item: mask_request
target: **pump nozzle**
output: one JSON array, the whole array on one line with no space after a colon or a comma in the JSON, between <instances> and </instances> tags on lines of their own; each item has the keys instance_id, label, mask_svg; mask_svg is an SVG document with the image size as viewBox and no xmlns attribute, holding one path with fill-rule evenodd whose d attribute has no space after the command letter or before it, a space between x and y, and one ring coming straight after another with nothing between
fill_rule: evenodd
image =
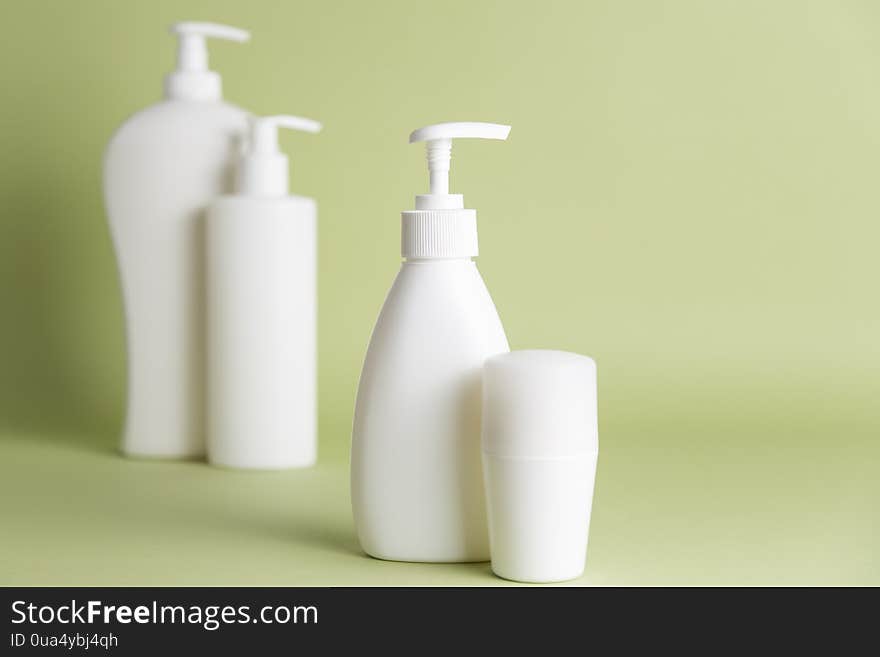
<instances>
[{"instance_id":1,"label":"pump nozzle","mask_svg":"<svg viewBox=\"0 0 880 657\"><path fill-rule=\"evenodd\" d=\"M178 38L177 69L166 77L165 87L166 97L173 99L192 100L215 100L221 98L221 82L218 74L208 69L208 57L205 39L209 37L244 43L250 39L250 35L247 31L237 28L218 24L202 22L179 22L170 26L170 32Z\"/></svg>"},{"instance_id":2,"label":"pump nozzle","mask_svg":"<svg viewBox=\"0 0 880 657\"><path fill-rule=\"evenodd\" d=\"M287 115L251 117L250 134L238 170L238 193L250 196L274 197L288 195L288 157L279 151L277 129L280 127L312 133L318 133L323 128L320 123L310 119Z\"/></svg>"},{"instance_id":3,"label":"pump nozzle","mask_svg":"<svg viewBox=\"0 0 880 657\"><path fill-rule=\"evenodd\" d=\"M416 196L416 206L417 210L444 209L463 209L463 197L458 194L449 194L449 174L451 159L452 138L474 138L506 140L511 130L511 126L478 122L454 122L432 125L416 130L409 137L409 143L426 142L426 149L430 180L430 194Z\"/></svg>"}]
</instances>

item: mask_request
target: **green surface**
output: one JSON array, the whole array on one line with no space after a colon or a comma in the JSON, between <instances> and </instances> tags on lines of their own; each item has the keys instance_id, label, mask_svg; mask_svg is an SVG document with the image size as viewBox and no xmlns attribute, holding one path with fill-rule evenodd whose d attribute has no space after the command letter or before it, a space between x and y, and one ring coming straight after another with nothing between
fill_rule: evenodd
<instances>
[{"instance_id":1,"label":"green surface","mask_svg":"<svg viewBox=\"0 0 880 657\"><path fill-rule=\"evenodd\" d=\"M512 123L509 143L457 145L451 187L479 210L481 268L515 348L553 347L592 355L599 365L601 452L588 567L581 584L880 584L880 257L880 194L880 6L867 1L585 2L434 2L62 2L6 0L0 7L2 23L10 27L0 46L0 200L0 584L501 584L483 565L418 565L377 562L360 554L353 534L347 488L347 449L357 377L372 325L398 264L399 212L427 187L422 149L405 143L408 131L435 121L477 119ZM176 19L217 20L253 30L252 44L212 44L211 65L223 74L226 97L259 113L296 113L326 122L321 137L281 136L291 156L292 189L318 199L320 211L320 466L310 471L268 474L220 471L201 464L126 461L114 452L124 410L125 361L121 302L100 193L100 155L113 130L126 116L157 99L175 50L165 26Z\"/></svg>"}]
</instances>

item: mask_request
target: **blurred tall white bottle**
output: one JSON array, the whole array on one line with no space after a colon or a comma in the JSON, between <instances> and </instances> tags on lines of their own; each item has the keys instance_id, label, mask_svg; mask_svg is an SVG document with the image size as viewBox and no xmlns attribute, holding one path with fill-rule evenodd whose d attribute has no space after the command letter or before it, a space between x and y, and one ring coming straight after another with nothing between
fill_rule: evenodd
<instances>
[{"instance_id":1,"label":"blurred tall white bottle","mask_svg":"<svg viewBox=\"0 0 880 657\"><path fill-rule=\"evenodd\" d=\"M449 194L448 179L453 138L507 139L510 127L483 123L451 123L429 126L411 134L410 142L426 142L430 179L430 194L416 196L416 210L402 213L402 253L404 261L383 306L372 335L358 389L353 431L351 477L353 512L361 546L367 553L382 559L429 562L488 561L489 544L480 457L481 369L486 358L509 350L505 333L491 298L472 258L477 255L476 211L465 208L460 194Z\"/></svg>"},{"instance_id":2,"label":"blurred tall white bottle","mask_svg":"<svg viewBox=\"0 0 880 657\"><path fill-rule=\"evenodd\" d=\"M309 466L316 460L316 203L310 198L288 195L288 158L278 150L277 127L282 127L316 133L322 128L317 122L290 116L253 118L250 138L239 163L237 193L221 197L209 206L206 225L208 385L208 459L213 464L227 467L273 469Z\"/></svg>"},{"instance_id":3,"label":"blurred tall white bottle","mask_svg":"<svg viewBox=\"0 0 880 657\"><path fill-rule=\"evenodd\" d=\"M170 30L179 38L177 70L165 77L165 99L132 116L116 131L107 148L104 160L104 187L105 203L116 253L125 306L128 364L128 401L122 449L127 455L153 457L196 457L204 454L204 373L202 221L204 209L212 199L231 190L231 172L237 143L247 128L247 112L222 101L220 76L207 68L206 36L241 42L249 40L247 31L215 24L187 22L174 24Z\"/></svg>"}]
</instances>

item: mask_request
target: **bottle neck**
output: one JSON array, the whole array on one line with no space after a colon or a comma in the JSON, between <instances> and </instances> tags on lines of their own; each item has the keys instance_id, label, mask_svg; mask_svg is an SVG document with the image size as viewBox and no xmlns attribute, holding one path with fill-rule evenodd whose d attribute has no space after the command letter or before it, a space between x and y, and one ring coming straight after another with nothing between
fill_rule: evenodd
<instances>
[{"instance_id":1,"label":"bottle neck","mask_svg":"<svg viewBox=\"0 0 880 657\"><path fill-rule=\"evenodd\" d=\"M240 162L236 172L237 182L237 193L248 196L256 196L270 198L286 197L289 192L288 182L289 170L287 157L278 153L270 154L253 154L245 156Z\"/></svg>"},{"instance_id":2,"label":"bottle neck","mask_svg":"<svg viewBox=\"0 0 880 657\"><path fill-rule=\"evenodd\" d=\"M167 100L176 100L202 102L218 101L222 99L222 82L219 74L212 71L175 71L166 75L164 81L164 95Z\"/></svg>"}]
</instances>

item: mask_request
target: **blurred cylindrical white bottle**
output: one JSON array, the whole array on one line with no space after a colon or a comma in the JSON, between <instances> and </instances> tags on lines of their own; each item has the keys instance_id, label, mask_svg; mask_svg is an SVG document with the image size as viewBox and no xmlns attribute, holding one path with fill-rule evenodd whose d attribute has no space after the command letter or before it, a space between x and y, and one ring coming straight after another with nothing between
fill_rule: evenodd
<instances>
[{"instance_id":1,"label":"blurred cylindrical white bottle","mask_svg":"<svg viewBox=\"0 0 880 657\"><path fill-rule=\"evenodd\" d=\"M314 121L288 116L253 118L250 138L239 165L237 194L220 197L209 207L206 228L208 394L207 399L208 459L213 464L227 467L273 469L309 466L316 461L316 203L310 198L288 195L288 159L277 148L277 127L316 132L322 127Z\"/></svg>"},{"instance_id":2,"label":"blurred cylindrical white bottle","mask_svg":"<svg viewBox=\"0 0 880 657\"><path fill-rule=\"evenodd\" d=\"M247 127L247 112L222 101L220 75L207 69L206 37L246 42L249 33L234 28L207 23L179 23L171 27L179 39L178 68L165 78L165 99L132 116L115 132L105 152L103 176L105 203L118 263L125 308L128 366L127 412L121 450L128 455L155 457L194 457L204 455L203 399L204 373L202 221L205 208L213 198L230 190L232 156Z\"/></svg>"}]
</instances>

